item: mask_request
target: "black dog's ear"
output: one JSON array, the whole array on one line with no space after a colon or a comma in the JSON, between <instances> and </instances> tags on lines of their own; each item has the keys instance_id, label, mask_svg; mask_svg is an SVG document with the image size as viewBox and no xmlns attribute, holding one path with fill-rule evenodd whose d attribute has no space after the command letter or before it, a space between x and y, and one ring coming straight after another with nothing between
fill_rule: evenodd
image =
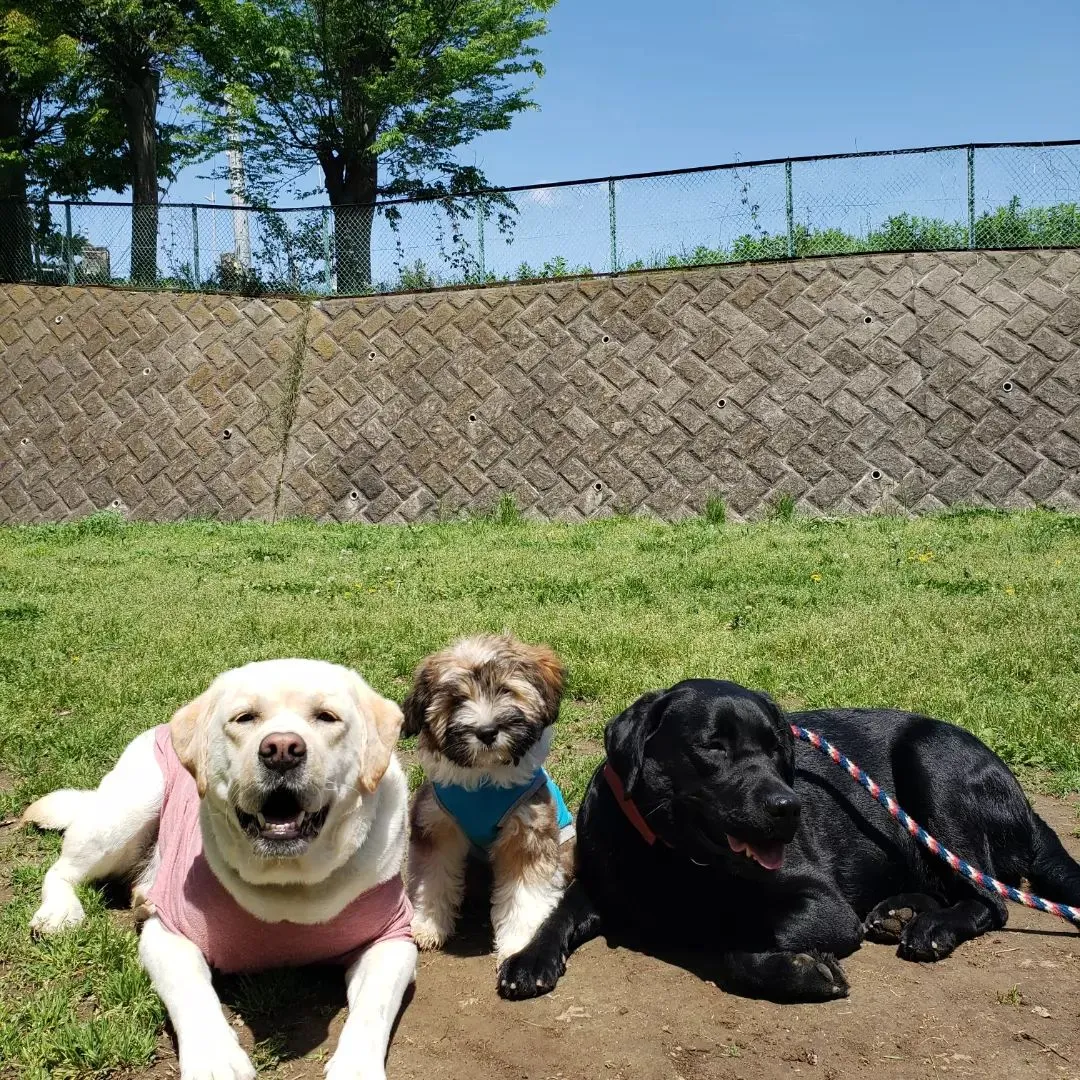
<instances>
[{"instance_id":1,"label":"black dog's ear","mask_svg":"<svg viewBox=\"0 0 1080 1080\"><path fill-rule=\"evenodd\" d=\"M630 795L640 775L647 741L658 728L667 704L668 691L654 690L645 694L607 724L604 737L607 756L623 784L626 794Z\"/></svg>"},{"instance_id":2,"label":"black dog's ear","mask_svg":"<svg viewBox=\"0 0 1080 1080\"><path fill-rule=\"evenodd\" d=\"M429 664L425 661L416 670L411 688L402 705L404 719L401 734L406 737L418 735L422 729L431 700L434 681L434 677Z\"/></svg>"},{"instance_id":3,"label":"black dog's ear","mask_svg":"<svg viewBox=\"0 0 1080 1080\"><path fill-rule=\"evenodd\" d=\"M791 723L782 707L767 693L762 691L755 691L760 700L765 711L774 727L780 747L782 763L782 772L785 779L789 784L793 784L795 777L794 744L794 737L791 730Z\"/></svg>"}]
</instances>

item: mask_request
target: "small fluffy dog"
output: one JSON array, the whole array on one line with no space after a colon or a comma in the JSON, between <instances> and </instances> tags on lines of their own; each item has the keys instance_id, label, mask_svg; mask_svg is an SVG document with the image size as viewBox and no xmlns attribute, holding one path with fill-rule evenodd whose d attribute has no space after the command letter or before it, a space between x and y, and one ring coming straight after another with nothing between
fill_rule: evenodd
<instances>
[{"instance_id":1,"label":"small fluffy dog","mask_svg":"<svg viewBox=\"0 0 1080 1080\"><path fill-rule=\"evenodd\" d=\"M573 861L573 820L559 790L543 768L563 692L565 668L549 648L527 645L509 635L470 637L426 658L419 666L404 705L404 734L418 735L418 756L427 776L412 804L407 888L415 909L412 930L421 948L439 948L453 932L463 896L467 859L471 853L490 861L493 875L492 918L497 956L500 961L522 949L558 901L569 878Z\"/></svg>"},{"instance_id":2,"label":"small fluffy dog","mask_svg":"<svg viewBox=\"0 0 1080 1080\"><path fill-rule=\"evenodd\" d=\"M254 663L219 676L206 691L161 726L136 737L95 791L58 790L32 804L22 820L46 828L66 830L61 856L45 875L41 905L30 923L35 934L52 934L79 923L85 915L73 887L87 880L128 877L142 924L139 956L168 1012L177 1036L182 1080L252 1080L256 1072L222 1013L209 970L242 971L315 962L339 962L345 966L350 1015L326 1071L328 1080L376 1080L382 1076L391 1028L416 967L416 948L410 937L411 910L400 875L405 849L408 785L393 752L402 724L402 712L349 669L318 661L291 659Z\"/></svg>"}]
</instances>

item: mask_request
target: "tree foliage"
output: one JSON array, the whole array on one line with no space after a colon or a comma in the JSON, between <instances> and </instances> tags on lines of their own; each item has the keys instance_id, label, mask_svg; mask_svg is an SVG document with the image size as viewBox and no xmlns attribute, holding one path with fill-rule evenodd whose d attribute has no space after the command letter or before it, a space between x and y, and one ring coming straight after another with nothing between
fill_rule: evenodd
<instances>
[{"instance_id":1,"label":"tree foliage","mask_svg":"<svg viewBox=\"0 0 1080 1080\"><path fill-rule=\"evenodd\" d=\"M185 85L203 101L209 150L219 146L232 134L243 145L251 198L265 201L283 190L308 195L314 169L334 210L338 289L357 292L371 284L370 250L375 201L379 196L444 195L481 189L487 181L479 167L459 160L457 150L484 132L508 128L516 114L533 107L530 78L543 74L533 40L547 30L544 15L555 0L202 0L198 47L202 60Z\"/></svg>"},{"instance_id":2,"label":"tree foliage","mask_svg":"<svg viewBox=\"0 0 1080 1080\"><path fill-rule=\"evenodd\" d=\"M14 0L0 16L0 197L6 197L9 231L14 228L17 240L0 267L5 276L26 276L33 215L30 205L50 195L81 199L102 188L120 192L130 187L133 194L132 275L136 280L151 281L156 273L157 237L157 205L161 181L171 179L197 149L186 140L185 126L159 119L159 105L166 71L186 60L195 0ZM46 243L49 217L43 213L36 224L40 243Z\"/></svg>"}]
</instances>

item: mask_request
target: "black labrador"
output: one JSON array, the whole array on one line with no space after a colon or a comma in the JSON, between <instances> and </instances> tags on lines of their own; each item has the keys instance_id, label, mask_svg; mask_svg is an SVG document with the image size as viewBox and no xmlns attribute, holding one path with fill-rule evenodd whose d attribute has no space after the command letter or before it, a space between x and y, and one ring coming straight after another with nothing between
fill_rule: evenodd
<instances>
[{"instance_id":1,"label":"black labrador","mask_svg":"<svg viewBox=\"0 0 1080 1080\"><path fill-rule=\"evenodd\" d=\"M607 761L593 776L577 817L577 878L526 948L501 964L498 991L507 999L531 998L553 989L571 952L598 934L683 964L732 992L779 1001L813 1001L845 996L849 987L837 960L856 951L863 939L896 944L903 959L936 962L961 943L1006 924L1006 905L999 897L972 885L923 849L862 787L816 748L793 739L790 722L819 732L891 792L910 815L960 857L1011 885L1027 878L1036 892L1061 902L1080 905L1080 868L1033 809L1004 763L979 740L959 727L923 716L885 709L838 709L786 714L766 696L730 682L700 679L646 694L606 726Z\"/></svg>"}]
</instances>

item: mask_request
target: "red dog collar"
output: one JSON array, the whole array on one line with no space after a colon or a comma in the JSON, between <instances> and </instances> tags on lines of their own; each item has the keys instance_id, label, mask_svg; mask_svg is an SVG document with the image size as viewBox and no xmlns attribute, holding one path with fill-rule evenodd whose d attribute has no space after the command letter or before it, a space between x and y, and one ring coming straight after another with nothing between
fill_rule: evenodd
<instances>
[{"instance_id":1,"label":"red dog collar","mask_svg":"<svg viewBox=\"0 0 1080 1080\"><path fill-rule=\"evenodd\" d=\"M604 776L618 804L627 818L644 840L651 846L657 841L657 835L649 826L636 806L626 793L623 783L609 762L605 762L604 769Z\"/></svg>"}]
</instances>

